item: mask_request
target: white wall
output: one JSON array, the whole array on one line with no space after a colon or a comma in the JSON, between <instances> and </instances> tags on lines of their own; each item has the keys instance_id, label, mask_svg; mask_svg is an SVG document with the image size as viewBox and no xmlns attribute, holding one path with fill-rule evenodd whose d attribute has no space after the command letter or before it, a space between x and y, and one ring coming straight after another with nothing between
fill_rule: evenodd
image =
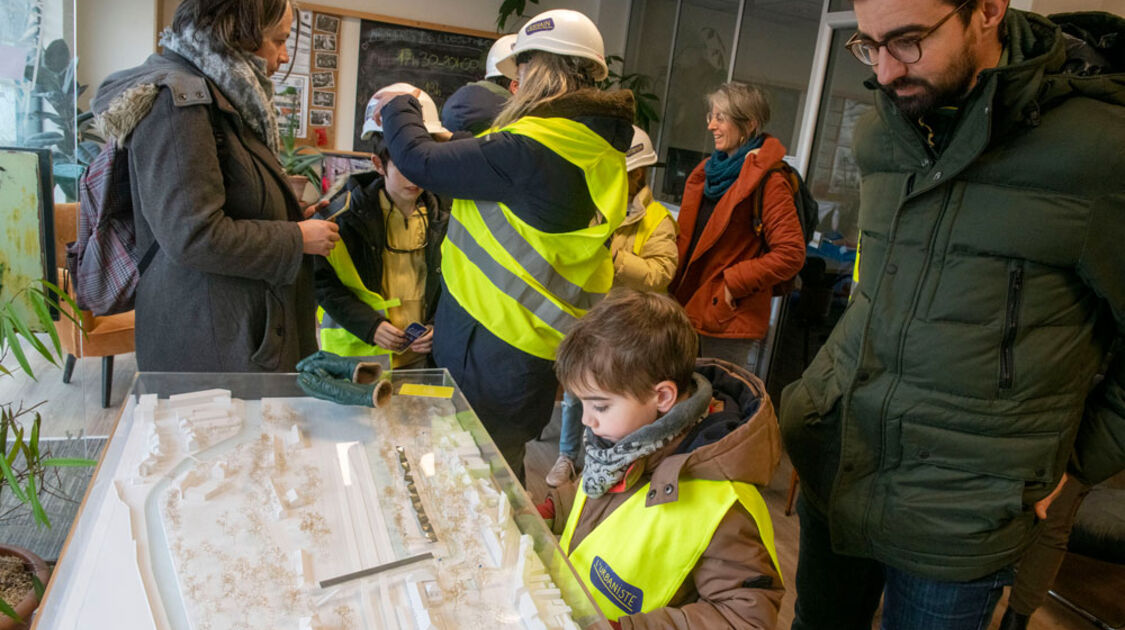
<instances>
[{"instance_id":1,"label":"white wall","mask_svg":"<svg viewBox=\"0 0 1125 630\"><path fill-rule=\"evenodd\" d=\"M78 104L83 109L88 109L89 101L104 78L112 72L140 64L154 49L154 39L156 16L156 3L152 0L126 0L98 1L82 0L77 3L77 26L78 82L90 86Z\"/></svg>"}]
</instances>

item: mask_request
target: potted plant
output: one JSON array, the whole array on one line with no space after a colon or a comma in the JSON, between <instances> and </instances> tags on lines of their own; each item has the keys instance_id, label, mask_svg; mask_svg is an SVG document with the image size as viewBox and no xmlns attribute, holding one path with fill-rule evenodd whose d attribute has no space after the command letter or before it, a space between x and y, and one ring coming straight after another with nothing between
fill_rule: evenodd
<instances>
[{"instance_id":1,"label":"potted plant","mask_svg":"<svg viewBox=\"0 0 1125 630\"><path fill-rule=\"evenodd\" d=\"M105 140L94 130L94 117L92 112L82 110L76 106L77 100L88 88L75 80L77 59L73 57L65 39L56 39L42 49L36 59L25 68L25 80L34 87L33 95L45 106L29 114L29 122L36 121L40 130L22 140L27 146L52 149L53 178L69 201L77 201L79 180L87 167L101 150Z\"/></svg>"},{"instance_id":2,"label":"potted plant","mask_svg":"<svg viewBox=\"0 0 1125 630\"><path fill-rule=\"evenodd\" d=\"M299 200L303 200L303 196L309 181L314 182L319 189L321 173L324 157L322 153L313 147L298 145L296 141L296 134L299 124L297 116L298 109L294 104L283 108L285 115L285 121L280 130L281 146L279 157L284 171L289 178L290 184ZM290 86L278 94L285 98L297 99L296 89Z\"/></svg>"},{"instance_id":3,"label":"potted plant","mask_svg":"<svg viewBox=\"0 0 1125 630\"><path fill-rule=\"evenodd\" d=\"M22 401L1 401L0 406L0 497L9 507L0 513L0 521L9 520L30 511L34 522L41 527L52 527L40 500L43 493L54 493L59 481L57 471L58 467L91 466L96 463L91 459L55 458L40 442L41 415L37 410L43 402L25 407ZM0 378L13 378L22 372L35 379L27 354L28 348L57 367L64 356L51 316L52 309L80 324L71 314L78 311L70 297L49 282L40 281L41 285L24 288L0 304ZM49 573L46 562L26 549L0 544L0 629L25 627L29 616L38 605ZM38 327L46 331L46 339L41 339L14 307L15 300L25 295L33 308ZM15 365L5 364L10 357L15 359ZM0 263L0 279L4 267Z\"/></svg>"}]
</instances>

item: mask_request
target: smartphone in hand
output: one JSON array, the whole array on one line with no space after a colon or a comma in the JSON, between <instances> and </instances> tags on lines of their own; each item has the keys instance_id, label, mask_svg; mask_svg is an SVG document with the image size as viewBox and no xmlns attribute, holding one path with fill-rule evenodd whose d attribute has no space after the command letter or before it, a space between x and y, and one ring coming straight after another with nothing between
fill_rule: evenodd
<instances>
[{"instance_id":1,"label":"smartphone in hand","mask_svg":"<svg viewBox=\"0 0 1125 630\"><path fill-rule=\"evenodd\" d=\"M424 335L429 331L429 327L416 322L409 325L404 332L406 340L399 349L400 352L406 350L415 340Z\"/></svg>"}]
</instances>

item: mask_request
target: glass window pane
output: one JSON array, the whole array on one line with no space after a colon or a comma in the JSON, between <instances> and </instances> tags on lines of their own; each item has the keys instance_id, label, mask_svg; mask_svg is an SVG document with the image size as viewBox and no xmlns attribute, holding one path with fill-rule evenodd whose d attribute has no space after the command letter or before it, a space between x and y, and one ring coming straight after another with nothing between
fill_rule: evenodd
<instances>
[{"instance_id":1,"label":"glass window pane","mask_svg":"<svg viewBox=\"0 0 1125 630\"><path fill-rule=\"evenodd\" d=\"M634 0L630 13L629 37L625 54L625 75L636 74L642 77L639 87L643 90L655 95L659 99L663 97L673 39L678 0ZM662 102L650 102L657 118L661 116ZM659 128L659 121L649 126L648 130L655 138Z\"/></svg>"},{"instance_id":2,"label":"glass window pane","mask_svg":"<svg viewBox=\"0 0 1125 630\"><path fill-rule=\"evenodd\" d=\"M812 155L806 179L813 194L821 205L821 220L818 228L824 238L853 254L858 237L859 175L852 153L853 130L860 116L873 106L874 94L862 84L871 74L870 68L860 64L843 46L851 34L851 29L834 31L832 46L813 144ZM841 254L841 263L850 257L846 254ZM851 262L844 265L849 274Z\"/></svg>"},{"instance_id":3,"label":"glass window pane","mask_svg":"<svg viewBox=\"0 0 1125 630\"><path fill-rule=\"evenodd\" d=\"M734 80L755 84L765 89L770 104L771 118L764 130L780 140L790 154L794 153L814 56L822 6L821 0L788 0L780 1L759 0L746 2L734 68Z\"/></svg>"},{"instance_id":4,"label":"glass window pane","mask_svg":"<svg viewBox=\"0 0 1125 630\"><path fill-rule=\"evenodd\" d=\"M847 305L858 237L859 175L852 153L853 134L857 120L873 106L874 95L862 83L872 72L860 63L843 47L853 30L849 28L834 32L813 142L812 154L806 180L820 206L819 241L808 245L808 258L801 274L802 288L791 296L769 376L770 395L779 395L782 388L799 377L825 340Z\"/></svg>"},{"instance_id":5,"label":"glass window pane","mask_svg":"<svg viewBox=\"0 0 1125 630\"><path fill-rule=\"evenodd\" d=\"M682 196L684 184L692 169L713 150L711 135L707 132L705 118L706 110L705 96L726 80L739 4L738 0L683 0L676 38L666 107L660 133L658 153L667 163L667 168L656 169L653 181L654 196L660 200L678 204Z\"/></svg>"}]
</instances>

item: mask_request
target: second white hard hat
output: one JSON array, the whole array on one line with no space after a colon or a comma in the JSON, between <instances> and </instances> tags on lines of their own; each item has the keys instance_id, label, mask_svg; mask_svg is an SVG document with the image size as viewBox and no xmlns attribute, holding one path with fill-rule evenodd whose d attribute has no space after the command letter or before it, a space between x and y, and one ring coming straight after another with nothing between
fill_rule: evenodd
<instances>
[{"instance_id":1,"label":"second white hard hat","mask_svg":"<svg viewBox=\"0 0 1125 630\"><path fill-rule=\"evenodd\" d=\"M561 55L579 57L593 60L600 66L594 78L598 81L604 80L608 75L608 67L605 60L603 39L595 24L585 15L577 11L566 9L555 9L538 14L530 20L519 30L516 42L508 56L497 63L497 68L506 76L514 80L518 78L517 55L522 52L538 50Z\"/></svg>"},{"instance_id":2,"label":"second white hard hat","mask_svg":"<svg viewBox=\"0 0 1125 630\"><path fill-rule=\"evenodd\" d=\"M382 126L374 121L375 109L378 97L385 91L400 91L412 93L418 88L408 83L396 83L377 90L369 101L365 111L365 119L361 139L368 140L374 132L382 132ZM425 92L419 90L418 99L422 108L423 122L427 131L432 134L447 131L441 124L438 110L432 98Z\"/></svg>"},{"instance_id":3,"label":"second white hard hat","mask_svg":"<svg viewBox=\"0 0 1125 630\"><path fill-rule=\"evenodd\" d=\"M498 38L489 50L486 60L486 69L485 78L501 77L505 74L498 69L498 62L510 55L513 46L518 38L517 34L509 34Z\"/></svg>"},{"instance_id":4,"label":"second white hard hat","mask_svg":"<svg viewBox=\"0 0 1125 630\"><path fill-rule=\"evenodd\" d=\"M636 125L633 126L634 133L630 148L626 153L626 171L631 171L641 167L650 166L658 163L659 159L652 142L647 133Z\"/></svg>"}]
</instances>

